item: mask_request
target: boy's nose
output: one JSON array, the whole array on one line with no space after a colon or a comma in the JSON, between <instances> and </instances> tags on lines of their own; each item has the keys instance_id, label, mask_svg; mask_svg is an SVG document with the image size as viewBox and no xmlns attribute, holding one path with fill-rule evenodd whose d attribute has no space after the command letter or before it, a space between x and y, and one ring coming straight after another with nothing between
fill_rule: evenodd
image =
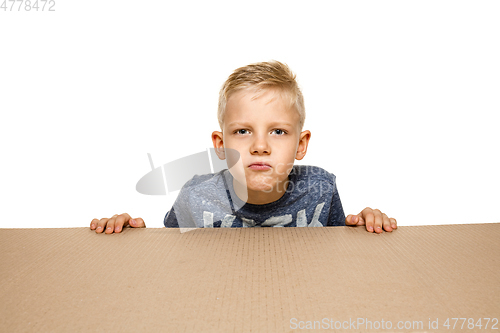
<instances>
[{"instance_id":1,"label":"boy's nose","mask_svg":"<svg viewBox=\"0 0 500 333\"><path fill-rule=\"evenodd\" d=\"M257 138L253 143L251 147L250 148L250 153L255 154L270 154L271 152L270 146L268 144L267 140L266 140L263 138Z\"/></svg>"}]
</instances>

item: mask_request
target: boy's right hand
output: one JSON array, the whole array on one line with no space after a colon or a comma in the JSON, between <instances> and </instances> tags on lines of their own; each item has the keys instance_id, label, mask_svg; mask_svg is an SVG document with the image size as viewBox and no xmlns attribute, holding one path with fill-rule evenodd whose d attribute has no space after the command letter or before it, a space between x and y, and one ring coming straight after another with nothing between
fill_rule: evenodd
<instances>
[{"instance_id":1,"label":"boy's right hand","mask_svg":"<svg viewBox=\"0 0 500 333\"><path fill-rule=\"evenodd\" d=\"M146 227L146 226L142 218L138 218L132 219L130 215L126 213L119 215L114 215L110 218L95 219L91 220L90 229L96 231L96 233L102 233L104 230L106 234L117 233L121 232L124 227L129 226L138 228L142 228Z\"/></svg>"}]
</instances>

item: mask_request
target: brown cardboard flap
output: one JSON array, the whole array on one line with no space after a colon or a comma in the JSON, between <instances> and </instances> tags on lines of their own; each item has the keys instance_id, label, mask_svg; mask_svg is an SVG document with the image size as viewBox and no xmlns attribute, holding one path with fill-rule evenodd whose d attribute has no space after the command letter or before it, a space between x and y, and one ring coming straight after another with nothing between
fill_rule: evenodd
<instances>
[{"instance_id":1,"label":"brown cardboard flap","mask_svg":"<svg viewBox=\"0 0 500 333\"><path fill-rule=\"evenodd\" d=\"M457 332L490 331L495 318L500 318L500 223L487 224L420 226L402 226L392 233L374 234L366 232L363 227L201 229L182 233L177 229L126 229L120 234L97 234L87 228L45 229L0 229L0 332L61 332L84 331L111 332L265 332L316 331L355 332ZM489 328L474 326L467 328L471 318L476 325L479 318L490 318ZM463 329L458 329L462 322L451 318L467 318Z\"/></svg>"}]
</instances>

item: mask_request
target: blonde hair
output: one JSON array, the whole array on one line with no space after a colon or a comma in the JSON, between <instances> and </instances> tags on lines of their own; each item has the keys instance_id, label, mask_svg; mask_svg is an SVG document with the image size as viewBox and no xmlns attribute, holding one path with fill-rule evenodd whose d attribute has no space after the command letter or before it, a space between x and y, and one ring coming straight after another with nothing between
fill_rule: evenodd
<instances>
[{"instance_id":1,"label":"blonde hair","mask_svg":"<svg viewBox=\"0 0 500 333\"><path fill-rule=\"evenodd\" d=\"M238 91L249 88L255 88L257 93L256 98L260 96L260 92L267 89L277 89L288 102L290 107L295 107L299 115L299 126L301 130L305 120L305 108L303 96L296 80L296 76L287 65L277 61L270 61L251 64L247 66L236 69L228 78L223 85L219 94L218 121L222 131L227 102L231 95Z\"/></svg>"}]
</instances>

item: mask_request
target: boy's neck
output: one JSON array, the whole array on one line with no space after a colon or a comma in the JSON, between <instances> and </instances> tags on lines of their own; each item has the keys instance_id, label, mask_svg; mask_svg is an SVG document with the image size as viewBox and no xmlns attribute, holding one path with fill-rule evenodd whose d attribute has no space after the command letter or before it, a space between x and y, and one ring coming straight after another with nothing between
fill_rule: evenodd
<instances>
[{"instance_id":1,"label":"boy's neck","mask_svg":"<svg viewBox=\"0 0 500 333\"><path fill-rule=\"evenodd\" d=\"M262 205L266 204L271 203L280 199L285 193L288 186L289 181L287 178L285 181L278 183L276 187L272 191L268 192L260 191L256 191L249 189L243 185L233 178L233 187L236 194L240 200L248 196L247 203L257 205Z\"/></svg>"}]
</instances>

